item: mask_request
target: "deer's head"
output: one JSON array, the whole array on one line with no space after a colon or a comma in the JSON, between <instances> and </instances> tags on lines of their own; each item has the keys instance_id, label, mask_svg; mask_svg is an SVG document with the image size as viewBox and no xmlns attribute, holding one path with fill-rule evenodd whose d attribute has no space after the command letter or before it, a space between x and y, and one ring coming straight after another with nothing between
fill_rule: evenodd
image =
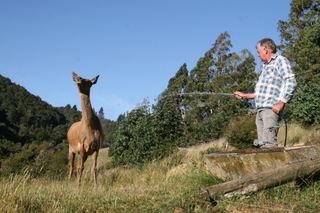
<instances>
[{"instance_id":1,"label":"deer's head","mask_svg":"<svg viewBox=\"0 0 320 213\"><path fill-rule=\"evenodd\" d=\"M96 84L99 77L99 75L92 79L93 80L85 79L77 75L76 73L72 72L72 77L73 79L76 83L78 87L80 93L86 94L89 95L91 86L94 84Z\"/></svg>"}]
</instances>

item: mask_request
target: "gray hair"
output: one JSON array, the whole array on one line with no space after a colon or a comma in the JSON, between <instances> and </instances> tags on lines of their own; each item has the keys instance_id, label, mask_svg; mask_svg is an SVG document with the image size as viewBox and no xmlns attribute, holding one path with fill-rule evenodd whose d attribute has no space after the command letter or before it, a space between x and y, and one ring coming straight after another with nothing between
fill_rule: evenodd
<instances>
[{"instance_id":1,"label":"gray hair","mask_svg":"<svg viewBox=\"0 0 320 213\"><path fill-rule=\"evenodd\" d=\"M272 39L268 38L265 38L263 39L258 42L257 43L258 46L259 44L261 48L265 48L264 47L268 49L269 50L271 51L269 52L276 53L277 51L276 45L275 43Z\"/></svg>"}]
</instances>

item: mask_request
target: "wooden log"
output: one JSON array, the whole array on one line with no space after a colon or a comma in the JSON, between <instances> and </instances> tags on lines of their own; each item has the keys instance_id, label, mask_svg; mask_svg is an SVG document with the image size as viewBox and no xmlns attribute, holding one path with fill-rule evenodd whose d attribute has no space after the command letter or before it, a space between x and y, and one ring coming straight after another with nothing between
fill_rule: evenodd
<instances>
[{"instance_id":1,"label":"wooden log","mask_svg":"<svg viewBox=\"0 0 320 213\"><path fill-rule=\"evenodd\" d=\"M286 183L290 181L320 172L320 156L309 158L303 160L292 162L282 166L272 169L264 171L249 175L239 179L234 180L202 189L202 194L205 198L209 199L211 197L217 198L226 197L230 197L236 195L243 195L260 190Z\"/></svg>"}]
</instances>

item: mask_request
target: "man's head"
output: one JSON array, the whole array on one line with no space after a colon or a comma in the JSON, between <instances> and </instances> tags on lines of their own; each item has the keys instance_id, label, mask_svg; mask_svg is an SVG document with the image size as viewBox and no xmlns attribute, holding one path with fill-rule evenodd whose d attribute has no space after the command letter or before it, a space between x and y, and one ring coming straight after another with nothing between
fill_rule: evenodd
<instances>
[{"instance_id":1,"label":"man's head","mask_svg":"<svg viewBox=\"0 0 320 213\"><path fill-rule=\"evenodd\" d=\"M263 39L258 42L257 41L256 48L258 53L258 57L260 58L262 62L269 62L271 58L277 51L276 45L275 44L273 40L268 38L264 38L266 39Z\"/></svg>"}]
</instances>

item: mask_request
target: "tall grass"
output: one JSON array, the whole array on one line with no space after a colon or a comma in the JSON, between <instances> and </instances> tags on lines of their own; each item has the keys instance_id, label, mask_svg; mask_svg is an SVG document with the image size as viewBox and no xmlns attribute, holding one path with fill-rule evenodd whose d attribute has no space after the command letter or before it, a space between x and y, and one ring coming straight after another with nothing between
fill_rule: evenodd
<instances>
[{"instance_id":1,"label":"tall grass","mask_svg":"<svg viewBox=\"0 0 320 213\"><path fill-rule=\"evenodd\" d=\"M200 188L210 186L224 181L209 174L202 162L202 154L210 150L222 151L228 149L232 149L223 138L209 143L182 149L177 153L163 160L150 163L140 167L118 167L107 170L105 166L110 160L105 149L101 150L98 160L99 162L98 187L95 191L90 172L92 162L90 157L85 165L85 171L81 186L77 187L76 177L70 183L64 173L65 178L58 177L32 178L28 170L24 171L24 175L14 175L0 179L0 198L1 212L57 212L61 213L68 212L173 212L295 212L320 212L320 181L316 179L305 179L297 183L290 183L241 197L224 198L215 203L204 200L200 195ZM298 143L309 140L319 134L311 131L296 127L289 127L290 137L299 137Z\"/></svg>"},{"instance_id":2,"label":"tall grass","mask_svg":"<svg viewBox=\"0 0 320 213\"><path fill-rule=\"evenodd\" d=\"M201 187L208 186L222 182L208 173L204 167L189 160L184 160L185 152L180 152L161 161L151 163L142 167L133 167L131 168L119 167L111 169L103 169L100 161L100 167L98 178L98 188L94 191L93 182L90 177L91 161L87 162L85 166L85 173L80 187L77 187L76 177L70 182L53 177L32 179L28 170L23 175L13 175L8 178L2 178L0 181L0 190L1 212L112 212L170 212L179 209L187 209L189 212L196 208L206 211L207 208L212 208L208 203L200 198L199 193ZM110 160L103 156L107 151L102 149L101 159Z\"/></svg>"},{"instance_id":3,"label":"tall grass","mask_svg":"<svg viewBox=\"0 0 320 213\"><path fill-rule=\"evenodd\" d=\"M314 127L307 129L304 128L299 125L295 124L290 124L290 122L287 126L288 131L287 138L287 146L300 145L306 144L313 140L315 138L320 136L320 131L319 127ZM285 134L284 122L280 123L280 128L278 134L278 138L279 146L283 146L284 140L284 132Z\"/></svg>"}]
</instances>

